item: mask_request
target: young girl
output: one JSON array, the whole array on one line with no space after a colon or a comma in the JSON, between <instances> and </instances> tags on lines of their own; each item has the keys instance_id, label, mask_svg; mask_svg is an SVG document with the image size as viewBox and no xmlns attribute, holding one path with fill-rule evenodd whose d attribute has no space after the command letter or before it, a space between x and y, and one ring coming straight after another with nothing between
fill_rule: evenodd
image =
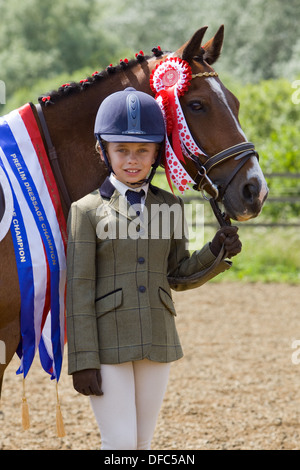
<instances>
[{"instance_id":1,"label":"young girl","mask_svg":"<svg viewBox=\"0 0 300 470\"><path fill-rule=\"evenodd\" d=\"M202 271L213 263L223 243L230 257L240 252L241 246L235 227L227 227L219 230L211 242L190 255L186 243L182 200L170 193L153 186L151 180L160 160L161 147L165 136L165 126L160 108L152 97L133 88L128 88L107 97L99 108L95 124L95 132L101 157L111 173L101 187L72 205L68 221L68 248L67 321L69 373L73 375L74 388L81 394L88 395L101 433L102 450L125 450L149 449L168 380L170 363L181 358L183 354L175 325L175 311L167 276L189 276ZM213 273L223 272L229 266L222 261ZM132 195L140 199L131 201Z\"/></svg>"}]
</instances>

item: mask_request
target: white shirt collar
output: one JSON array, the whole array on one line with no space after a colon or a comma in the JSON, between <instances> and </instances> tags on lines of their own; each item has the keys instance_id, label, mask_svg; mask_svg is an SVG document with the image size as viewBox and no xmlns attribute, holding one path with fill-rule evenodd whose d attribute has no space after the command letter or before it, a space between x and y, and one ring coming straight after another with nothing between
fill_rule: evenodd
<instances>
[{"instance_id":1,"label":"white shirt collar","mask_svg":"<svg viewBox=\"0 0 300 470\"><path fill-rule=\"evenodd\" d=\"M113 185L119 192L122 196L126 197L126 191L129 189L133 191L137 191L138 192L142 189L144 190L145 194L144 198L146 198L148 189L149 187L149 183L146 183L141 186L136 188L132 188L128 186L120 181L116 179L113 173L111 173L109 177L110 179L110 181Z\"/></svg>"}]
</instances>

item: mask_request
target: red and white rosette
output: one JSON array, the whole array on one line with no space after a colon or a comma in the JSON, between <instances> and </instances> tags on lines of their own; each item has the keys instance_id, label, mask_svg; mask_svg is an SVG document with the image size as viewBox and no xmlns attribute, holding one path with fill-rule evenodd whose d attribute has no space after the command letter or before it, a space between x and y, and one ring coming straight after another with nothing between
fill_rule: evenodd
<instances>
[{"instance_id":1,"label":"red and white rosette","mask_svg":"<svg viewBox=\"0 0 300 470\"><path fill-rule=\"evenodd\" d=\"M177 57L172 57L164 61L160 62L153 71L150 78L150 85L153 91L157 93L163 90L166 90L172 88L176 88L176 91L179 97L183 95L189 88L192 77L192 71L190 65L185 61Z\"/></svg>"},{"instance_id":2,"label":"red and white rosette","mask_svg":"<svg viewBox=\"0 0 300 470\"><path fill-rule=\"evenodd\" d=\"M165 169L167 178L172 192L172 181L176 188L182 193L189 188L189 184L195 184L195 183L182 165L185 161L183 154L186 146L186 140L194 143L191 148L199 150L194 142L190 133L180 106L179 97L183 95L189 88L192 77L192 73L190 65L185 61L176 57L172 57L159 63L153 71L150 77L150 84L151 88L156 94L155 98L160 106L162 110L166 125L165 164ZM169 136L171 137L172 145L170 143Z\"/></svg>"}]
</instances>

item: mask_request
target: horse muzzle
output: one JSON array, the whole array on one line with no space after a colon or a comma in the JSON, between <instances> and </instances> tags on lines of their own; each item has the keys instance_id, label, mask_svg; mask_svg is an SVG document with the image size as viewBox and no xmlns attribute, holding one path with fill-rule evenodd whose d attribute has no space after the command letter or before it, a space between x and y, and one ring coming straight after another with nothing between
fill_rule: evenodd
<instances>
[{"instance_id":1,"label":"horse muzzle","mask_svg":"<svg viewBox=\"0 0 300 470\"><path fill-rule=\"evenodd\" d=\"M251 158L243 174L237 174L235 179L228 186L223 198L223 203L229 216L234 219L242 222L257 217L261 212L269 191L263 174L256 158Z\"/></svg>"},{"instance_id":2,"label":"horse muzzle","mask_svg":"<svg viewBox=\"0 0 300 470\"><path fill-rule=\"evenodd\" d=\"M268 188L262 172L258 162L259 158L254 146L251 142L243 142L227 149L209 158L203 164L194 158L198 173L195 183L194 189L207 192L216 201L223 203L227 214L231 219L242 221L257 217L261 211L268 194ZM212 181L209 175L213 168L233 158L238 162L230 173L219 183ZM247 165L246 175L241 175L241 171L249 161L251 164Z\"/></svg>"}]
</instances>

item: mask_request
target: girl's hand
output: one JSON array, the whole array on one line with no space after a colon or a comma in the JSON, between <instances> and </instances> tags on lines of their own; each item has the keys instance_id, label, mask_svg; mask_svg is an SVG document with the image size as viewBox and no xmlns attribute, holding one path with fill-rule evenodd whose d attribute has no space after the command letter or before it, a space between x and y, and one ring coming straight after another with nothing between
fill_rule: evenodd
<instances>
[{"instance_id":1,"label":"girl's hand","mask_svg":"<svg viewBox=\"0 0 300 470\"><path fill-rule=\"evenodd\" d=\"M228 259L240 253L242 248L242 244L239 238L238 233L238 227L232 226L224 226L218 230L210 245L210 249L215 256L219 256L218 255L224 242L224 248L227 253Z\"/></svg>"},{"instance_id":2,"label":"girl's hand","mask_svg":"<svg viewBox=\"0 0 300 470\"><path fill-rule=\"evenodd\" d=\"M79 371L73 373L73 385L75 390L80 393L87 396L92 395L100 396L103 395L102 388L102 383L101 374L99 369L88 369Z\"/></svg>"}]
</instances>

